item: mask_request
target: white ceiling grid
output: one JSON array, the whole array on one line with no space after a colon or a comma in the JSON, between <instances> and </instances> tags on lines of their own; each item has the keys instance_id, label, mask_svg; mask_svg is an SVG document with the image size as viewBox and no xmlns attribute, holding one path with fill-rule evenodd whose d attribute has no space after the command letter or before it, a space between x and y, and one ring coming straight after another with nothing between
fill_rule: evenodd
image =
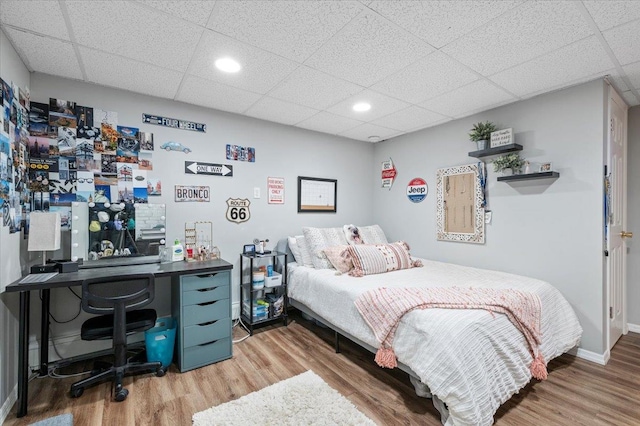
<instances>
[{"instance_id":1,"label":"white ceiling grid","mask_svg":"<svg viewBox=\"0 0 640 426\"><path fill-rule=\"evenodd\" d=\"M158 0L117 1L65 0L1 0L0 5L0 25L30 70L241 114L275 122L366 141L373 135L383 140L505 104L607 75L630 105L640 105L640 1L380 1L180 1ZM222 75L212 64L219 56L231 56L243 64L242 72ZM373 106L368 112L355 113L352 104L366 100Z\"/></svg>"}]
</instances>

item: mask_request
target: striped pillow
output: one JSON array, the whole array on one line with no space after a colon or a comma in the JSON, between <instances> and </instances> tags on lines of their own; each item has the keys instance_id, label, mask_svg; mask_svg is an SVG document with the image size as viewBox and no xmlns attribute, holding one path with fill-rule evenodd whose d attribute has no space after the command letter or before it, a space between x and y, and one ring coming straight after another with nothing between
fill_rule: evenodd
<instances>
[{"instance_id":1,"label":"striped pillow","mask_svg":"<svg viewBox=\"0 0 640 426\"><path fill-rule=\"evenodd\" d=\"M406 242L400 241L395 243L370 245L351 245L347 247L347 251L351 257L354 267L349 273L349 275L359 277L374 274L383 273L396 270L405 269L422 266L421 260L412 261L409 251L409 247Z\"/></svg>"}]
</instances>

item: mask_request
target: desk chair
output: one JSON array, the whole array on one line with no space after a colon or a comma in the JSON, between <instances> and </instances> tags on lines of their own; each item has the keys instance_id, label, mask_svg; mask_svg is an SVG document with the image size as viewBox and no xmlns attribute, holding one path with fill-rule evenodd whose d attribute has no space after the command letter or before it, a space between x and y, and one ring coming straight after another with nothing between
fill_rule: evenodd
<instances>
[{"instance_id":1,"label":"desk chair","mask_svg":"<svg viewBox=\"0 0 640 426\"><path fill-rule=\"evenodd\" d=\"M91 376L73 384L70 391L72 397L80 397L86 388L108 380L113 380L115 386L114 390L116 402L125 401L129 391L123 387L122 383L124 375L139 374L155 371L157 376L163 376L165 372L160 362L134 362L127 358L126 336L131 333L144 331L154 327L157 317L154 309L138 309L150 304L154 297L154 276L150 274L132 274L113 278L108 276L84 280L82 284L82 308L85 312L101 315L89 319L84 322L81 329L81 340L113 339L114 364L108 368L97 371Z\"/></svg>"}]
</instances>

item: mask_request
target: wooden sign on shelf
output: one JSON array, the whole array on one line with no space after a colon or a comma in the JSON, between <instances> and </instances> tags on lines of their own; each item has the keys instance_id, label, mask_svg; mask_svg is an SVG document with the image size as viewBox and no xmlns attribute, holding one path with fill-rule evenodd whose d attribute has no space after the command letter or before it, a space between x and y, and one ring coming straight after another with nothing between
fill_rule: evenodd
<instances>
[{"instance_id":1,"label":"wooden sign on shelf","mask_svg":"<svg viewBox=\"0 0 640 426\"><path fill-rule=\"evenodd\" d=\"M514 143L513 137L513 133L512 128L508 128L510 129L505 129L497 131L491 133L490 140L490 147L492 148L512 144Z\"/></svg>"}]
</instances>

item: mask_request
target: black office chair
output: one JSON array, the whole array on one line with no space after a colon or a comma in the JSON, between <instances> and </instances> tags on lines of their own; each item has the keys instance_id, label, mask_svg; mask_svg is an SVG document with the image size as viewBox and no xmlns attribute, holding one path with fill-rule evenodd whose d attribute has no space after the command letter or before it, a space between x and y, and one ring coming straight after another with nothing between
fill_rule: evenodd
<instances>
[{"instance_id":1,"label":"black office chair","mask_svg":"<svg viewBox=\"0 0 640 426\"><path fill-rule=\"evenodd\" d=\"M82 286L82 308L85 312L102 315L91 318L84 322L81 329L81 339L86 340L113 339L113 347L114 363L110 367L97 370L91 376L73 384L70 391L71 397L80 397L86 388L108 380L114 380L115 401L125 401L129 391L123 387L122 382L125 375L140 374L155 371L157 376L163 376L165 372L160 362L135 362L127 357L126 336L131 333L144 331L154 327L157 317L154 309L138 309L151 303L154 297L154 276L150 274L133 274L114 278L108 276L84 280Z\"/></svg>"}]
</instances>

